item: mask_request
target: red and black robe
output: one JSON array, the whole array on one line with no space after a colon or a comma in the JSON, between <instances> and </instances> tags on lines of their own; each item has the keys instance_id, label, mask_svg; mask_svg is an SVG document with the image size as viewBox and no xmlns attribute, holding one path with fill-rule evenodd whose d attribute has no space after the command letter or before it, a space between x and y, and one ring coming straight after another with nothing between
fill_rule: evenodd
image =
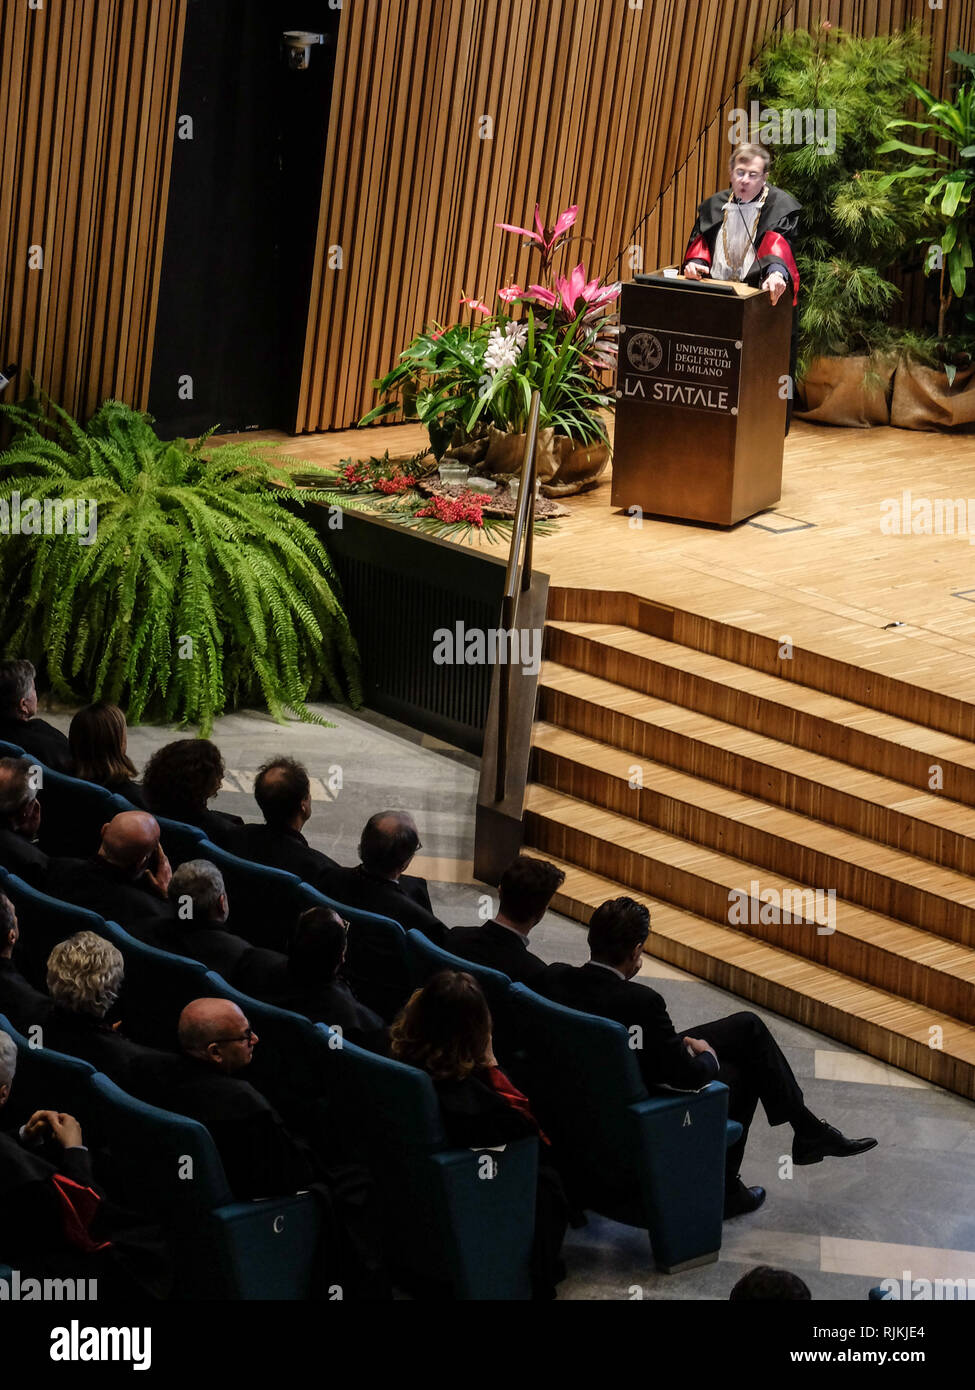
<instances>
[{"instance_id":1,"label":"red and black robe","mask_svg":"<svg viewBox=\"0 0 975 1390\"><path fill-rule=\"evenodd\" d=\"M797 303L800 277L796 264L794 244L801 206L790 194L770 184L755 234L756 259L743 282L758 288L772 272L777 270L784 276L793 293L793 305ZM725 204L732 198L732 191L728 189L714 194L702 203L682 261L682 269L691 260L711 268L716 240L723 225Z\"/></svg>"}]
</instances>

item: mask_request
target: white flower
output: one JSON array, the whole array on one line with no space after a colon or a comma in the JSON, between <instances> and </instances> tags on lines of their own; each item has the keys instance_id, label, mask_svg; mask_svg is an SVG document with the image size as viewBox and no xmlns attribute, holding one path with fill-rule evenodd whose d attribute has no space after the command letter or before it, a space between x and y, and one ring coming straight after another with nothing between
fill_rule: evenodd
<instances>
[{"instance_id":1,"label":"white flower","mask_svg":"<svg viewBox=\"0 0 975 1390\"><path fill-rule=\"evenodd\" d=\"M527 339L528 327L510 320L503 329L496 327L491 331L484 359L484 366L487 371L494 374L503 369L514 366L523 349Z\"/></svg>"}]
</instances>

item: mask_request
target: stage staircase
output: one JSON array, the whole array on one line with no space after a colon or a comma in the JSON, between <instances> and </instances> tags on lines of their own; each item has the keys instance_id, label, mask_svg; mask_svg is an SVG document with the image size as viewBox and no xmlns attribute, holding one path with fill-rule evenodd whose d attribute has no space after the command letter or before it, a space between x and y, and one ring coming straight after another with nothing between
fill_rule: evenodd
<instances>
[{"instance_id":1,"label":"stage staircase","mask_svg":"<svg viewBox=\"0 0 975 1390\"><path fill-rule=\"evenodd\" d=\"M863 672L859 684L849 665L735 631L619 594L555 589L549 609L525 809L525 847L561 864L567 879L553 906L581 921L604 899L630 893L651 907L650 953L750 1000L966 1097L975 1098L975 714L968 703Z\"/></svg>"}]
</instances>

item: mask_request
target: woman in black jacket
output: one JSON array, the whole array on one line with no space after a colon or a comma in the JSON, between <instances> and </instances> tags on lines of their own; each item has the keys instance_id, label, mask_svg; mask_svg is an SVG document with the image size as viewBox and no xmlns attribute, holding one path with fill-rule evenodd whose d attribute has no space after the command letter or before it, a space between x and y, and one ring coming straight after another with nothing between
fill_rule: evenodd
<instances>
[{"instance_id":1,"label":"woman in black jacket","mask_svg":"<svg viewBox=\"0 0 975 1390\"><path fill-rule=\"evenodd\" d=\"M391 1028L391 1056L428 1072L438 1093L447 1138L458 1147L488 1148L536 1135L541 1143L532 1265L533 1296L538 1299L556 1298L556 1285L566 1274L559 1254L567 1223L567 1202L558 1173L545 1156L549 1143L532 1113L529 1102L500 1069L493 1052L491 1013L478 983L466 972L446 970L432 977L422 989L415 991Z\"/></svg>"}]
</instances>

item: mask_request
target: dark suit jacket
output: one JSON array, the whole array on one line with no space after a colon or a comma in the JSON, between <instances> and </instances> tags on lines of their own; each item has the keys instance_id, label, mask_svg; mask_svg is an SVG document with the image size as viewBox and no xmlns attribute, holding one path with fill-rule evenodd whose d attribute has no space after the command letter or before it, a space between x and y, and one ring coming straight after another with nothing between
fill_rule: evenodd
<instances>
[{"instance_id":1,"label":"dark suit jacket","mask_svg":"<svg viewBox=\"0 0 975 1390\"><path fill-rule=\"evenodd\" d=\"M547 968L545 962L531 952L524 937L491 919L478 927L456 927L447 935L447 949L466 960L498 970L513 980L530 986Z\"/></svg>"},{"instance_id":2,"label":"dark suit jacket","mask_svg":"<svg viewBox=\"0 0 975 1390\"><path fill-rule=\"evenodd\" d=\"M425 882L413 876L404 876L397 882L370 874L359 865L354 868L339 868L324 876L321 890L342 904L391 918L407 930L415 927L440 946L446 946L447 928L433 915Z\"/></svg>"},{"instance_id":3,"label":"dark suit jacket","mask_svg":"<svg viewBox=\"0 0 975 1390\"><path fill-rule=\"evenodd\" d=\"M87 1061L130 1094L147 1098L162 1076L178 1064L178 1056L133 1041L89 1015L71 1012L56 1005L52 1008L44 1033L44 1044L51 1049Z\"/></svg>"},{"instance_id":4,"label":"dark suit jacket","mask_svg":"<svg viewBox=\"0 0 975 1390\"><path fill-rule=\"evenodd\" d=\"M642 1047L635 1051L647 1086L666 1084L683 1089L698 1089L714 1079L717 1069L716 1059L710 1054L689 1057L680 1036L674 1028L662 996L652 989L632 981L623 981L611 971L590 962L580 967L563 964L551 964L531 986L539 993L568 1007L618 1021L628 1028L638 1025L642 1030Z\"/></svg>"},{"instance_id":5,"label":"dark suit jacket","mask_svg":"<svg viewBox=\"0 0 975 1390\"><path fill-rule=\"evenodd\" d=\"M67 738L56 728L40 718L23 721L7 718L0 718L0 741L20 746L28 754L50 769L73 775L74 769Z\"/></svg>"},{"instance_id":6,"label":"dark suit jacket","mask_svg":"<svg viewBox=\"0 0 975 1390\"><path fill-rule=\"evenodd\" d=\"M131 930L133 935L153 946L200 962L237 988L260 998L269 997L265 991L282 987L287 977L287 958L283 953L253 946L224 926L213 924L198 927L188 922L152 919L135 925Z\"/></svg>"},{"instance_id":7,"label":"dark suit jacket","mask_svg":"<svg viewBox=\"0 0 975 1390\"><path fill-rule=\"evenodd\" d=\"M13 960L0 956L0 1011L20 1032L25 1033L34 1024L45 1025L53 1007L53 1002L48 996L35 989L20 973Z\"/></svg>"},{"instance_id":8,"label":"dark suit jacket","mask_svg":"<svg viewBox=\"0 0 975 1390\"><path fill-rule=\"evenodd\" d=\"M382 1017L360 1001L346 981L336 977L332 982L319 986L309 983L303 986L293 979L289 979L280 991L259 996L276 1006L301 1014L315 1022L322 1022L331 1027L340 1027L344 1038L358 1046L385 1054L388 1044L387 1031Z\"/></svg>"},{"instance_id":9,"label":"dark suit jacket","mask_svg":"<svg viewBox=\"0 0 975 1390\"><path fill-rule=\"evenodd\" d=\"M539 1134L538 1129L527 1116L513 1107L476 1071L463 1080L433 1081L440 1103L445 1132L450 1143L458 1147L496 1146Z\"/></svg>"},{"instance_id":10,"label":"dark suit jacket","mask_svg":"<svg viewBox=\"0 0 975 1390\"><path fill-rule=\"evenodd\" d=\"M49 862L48 856L35 844L10 829L0 829L0 864L35 887L43 888Z\"/></svg>"},{"instance_id":11,"label":"dark suit jacket","mask_svg":"<svg viewBox=\"0 0 975 1390\"><path fill-rule=\"evenodd\" d=\"M141 786L131 779L126 779L110 786L106 786L106 790L123 797L136 809L147 810L147 806Z\"/></svg>"},{"instance_id":12,"label":"dark suit jacket","mask_svg":"<svg viewBox=\"0 0 975 1390\"><path fill-rule=\"evenodd\" d=\"M276 829L264 824L248 824L240 832L238 853L251 861L291 873L317 888L325 875L339 869L339 865L327 856L309 845L301 833L291 829Z\"/></svg>"},{"instance_id":13,"label":"dark suit jacket","mask_svg":"<svg viewBox=\"0 0 975 1390\"><path fill-rule=\"evenodd\" d=\"M161 1087L155 1103L200 1121L209 1131L220 1154L231 1191L238 1200L285 1195L307 1187L315 1178L313 1163L306 1148L286 1129L280 1117L268 1102L248 1081L221 1073L208 1064L190 1057L181 1057L179 1071Z\"/></svg>"},{"instance_id":14,"label":"dark suit jacket","mask_svg":"<svg viewBox=\"0 0 975 1390\"><path fill-rule=\"evenodd\" d=\"M115 867L102 858L80 859L51 857L44 889L51 895L98 913L107 920L114 920L122 926L150 918L175 918L175 906L160 898L151 887L143 887L144 879L133 881L125 879Z\"/></svg>"}]
</instances>

